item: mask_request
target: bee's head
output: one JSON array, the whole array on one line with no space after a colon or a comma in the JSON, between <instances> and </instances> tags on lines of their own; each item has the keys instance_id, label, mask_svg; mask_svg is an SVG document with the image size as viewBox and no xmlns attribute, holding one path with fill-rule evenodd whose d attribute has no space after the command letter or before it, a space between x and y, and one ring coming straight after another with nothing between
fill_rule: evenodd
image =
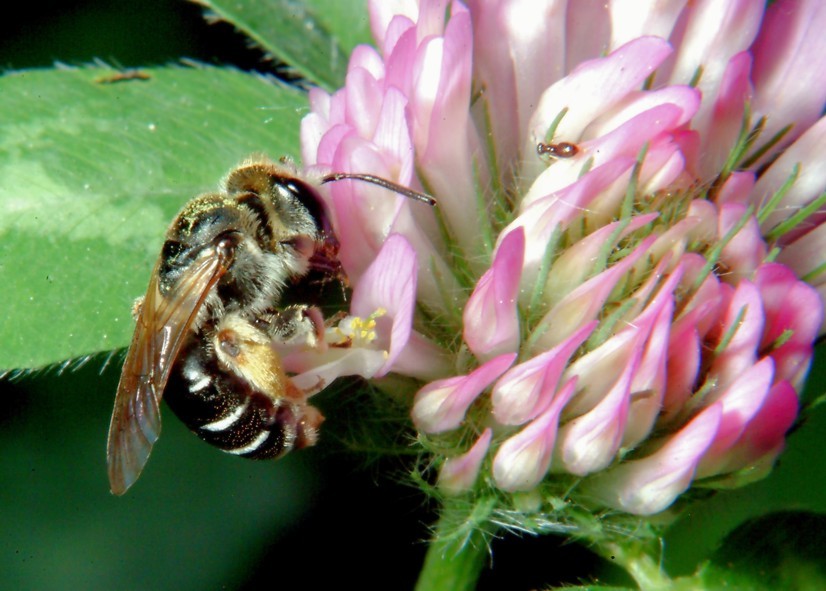
<instances>
[{"instance_id":1,"label":"bee's head","mask_svg":"<svg viewBox=\"0 0 826 591\"><path fill-rule=\"evenodd\" d=\"M224 183L227 194L248 207L263 221L267 221L277 240L280 234L299 233L305 235L311 235L317 239L333 234L326 208L317 190L298 176L296 172L284 165L278 165L267 160L257 160L253 159L243 164L229 174Z\"/></svg>"}]
</instances>

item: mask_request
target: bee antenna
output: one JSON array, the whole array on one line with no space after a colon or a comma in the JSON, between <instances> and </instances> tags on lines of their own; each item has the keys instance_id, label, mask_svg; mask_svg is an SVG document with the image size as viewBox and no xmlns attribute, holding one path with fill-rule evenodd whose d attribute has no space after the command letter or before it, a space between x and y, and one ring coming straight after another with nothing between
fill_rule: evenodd
<instances>
[{"instance_id":1,"label":"bee antenna","mask_svg":"<svg viewBox=\"0 0 826 591\"><path fill-rule=\"evenodd\" d=\"M370 183L384 188L404 196L427 204L431 206L436 206L436 200L429 195L411 189L379 177L370 174L350 173L332 173L322 177L321 184L342 180L358 180Z\"/></svg>"}]
</instances>

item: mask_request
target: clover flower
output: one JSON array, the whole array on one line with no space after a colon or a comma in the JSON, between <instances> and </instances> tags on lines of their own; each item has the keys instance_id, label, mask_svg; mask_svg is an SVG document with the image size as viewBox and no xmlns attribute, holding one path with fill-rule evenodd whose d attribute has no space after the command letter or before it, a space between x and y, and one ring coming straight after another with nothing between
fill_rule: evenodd
<instances>
[{"instance_id":1,"label":"clover flower","mask_svg":"<svg viewBox=\"0 0 826 591\"><path fill-rule=\"evenodd\" d=\"M311 112L302 122L303 159L307 168L374 174L434 195L436 209L349 180L329 187L329 206L341 248L340 259L353 288L350 315L330 339L346 337L349 346L296 354L290 361L300 384L327 383L339 375L409 375L419 390L410 396L412 420L434 465L440 467L439 486L449 496L486 488L512 493L544 489L586 505L645 516L663 511L692 485L734 487L759 479L770 470L797 415L800 392L823 321L826 168L820 155L826 151L826 119L821 118L826 96L826 9L816 1L778 1L766 10L760 2L651 3L644 9L626 2L588 3L495 1L383 0L369 4L377 49L361 45L352 54L345 86L331 95L317 88L310 93ZM543 157L563 141L570 148L563 159Z\"/></svg>"}]
</instances>

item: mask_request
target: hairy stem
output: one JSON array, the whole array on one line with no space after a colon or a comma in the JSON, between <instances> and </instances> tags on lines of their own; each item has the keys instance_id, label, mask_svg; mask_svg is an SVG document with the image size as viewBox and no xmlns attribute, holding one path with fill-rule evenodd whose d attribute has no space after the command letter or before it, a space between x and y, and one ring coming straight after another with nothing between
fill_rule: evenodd
<instances>
[{"instance_id":1,"label":"hairy stem","mask_svg":"<svg viewBox=\"0 0 826 591\"><path fill-rule=\"evenodd\" d=\"M641 591L664 591L674 589L674 583L662 569L657 559L648 550L648 545L632 542L626 544L613 542L597 544L596 549L603 557L624 568L635 581Z\"/></svg>"},{"instance_id":2,"label":"hairy stem","mask_svg":"<svg viewBox=\"0 0 826 591\"><path fill-rule=\"evenodd\" d=\"M415 591L439 591L448 589L452 591L471 591L476 588L476 583L485 563L485 559L488 554L488 533L478 519L478 507L470 506L467 501L446 499L435 531L430 543Z\"/></svg>"}]
</instances>

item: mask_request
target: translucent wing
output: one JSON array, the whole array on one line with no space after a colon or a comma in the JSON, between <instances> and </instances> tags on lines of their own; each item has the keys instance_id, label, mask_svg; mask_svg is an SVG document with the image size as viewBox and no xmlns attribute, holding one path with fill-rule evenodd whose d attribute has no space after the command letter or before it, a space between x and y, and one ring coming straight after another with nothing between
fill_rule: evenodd
<instances>
[{"instance_id":1,"label":"translucent wing","mask_svg":"<svg viewBox=\"0 0 826 591\"><path fill-rule=\"evenodd\" d=\"M135 331L122 371L109 430L107 450L108 471L111 491L118 495L123 494L138 478L160 433L161 423L159 404L173 364L208 293L226 271L230 261L217 248L211 247L204 250L183 274L167 298L160 293L157 266L154 272L138 317Z\"/></svg>"}]
</instances>

